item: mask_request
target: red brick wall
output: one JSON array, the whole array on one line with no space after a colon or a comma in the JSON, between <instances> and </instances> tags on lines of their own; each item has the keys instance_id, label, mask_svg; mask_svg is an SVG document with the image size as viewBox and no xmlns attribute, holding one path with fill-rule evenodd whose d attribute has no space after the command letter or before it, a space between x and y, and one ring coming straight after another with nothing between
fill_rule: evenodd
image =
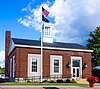
<instances>
[{"instance_id":1,"label":"red brick wall","mask_svg":"<svg viewBox=\"0 0 100 89\"><path fill-rule=\"evenodd\" d=\"M27 73L28 71L27 72L28 66L28 54L40 54L40 50L38 49L33 49L35 50L28 48L16 48L16 77L27 77Z\"/></svg>"},{"instance_id":2,"label":"red brick wall","mask_svg":"<svg viewBox=\"0 0 100 89\"><path fill-rule=\"evenodd\" d=\"M87 76L91 75L92 69L91 57L91 53L83 53L83 64L86 63L87 64L87 68L83 68L83 77L87 77Z\"/></svg>"},{"instance_id":3,"label":"red brick wall","mask_svg":"<svg viewBox=\"0 0 100 89\"><path fill-rule=\"evenodd\" d=\"M75 52L65 51L53 50L49 50L45 49L44 51L43 49L43 76L49 76L50 74L50 64L49 66L50 62L50 55L59 55L63 56L63 60L62 65L63 69L62 72L63 70L63 75L67 76L71 75L71 68L67 68L66 65L68 62L71 63L71 56L77 56L82 57L82 67L84 63L87 63L88 67L87 68L83 68L82 74L83 72L83 77L86 77L87 75L91 75L91 53L83 52ZM28 54L40 54L40 49L23 48L22 48L16 48L16 77L27 77L27 73L28 71L27 72L28 64Z\"/></svg>"}]
</instances>

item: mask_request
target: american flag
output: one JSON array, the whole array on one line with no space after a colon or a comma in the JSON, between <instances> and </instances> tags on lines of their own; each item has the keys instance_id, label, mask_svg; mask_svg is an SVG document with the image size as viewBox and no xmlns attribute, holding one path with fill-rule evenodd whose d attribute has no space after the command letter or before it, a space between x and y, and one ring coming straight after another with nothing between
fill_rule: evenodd
<instances>
[{"instance_id":1,"label":"american flag","mask_svg":"<svg viewBox=\"0 0 100 89\"><path fill-rule=\"evenodd\" d=\"M42 15L47 17L49 13L49 11L45 10L42 6Z\"/></svg>"}]
</instances>

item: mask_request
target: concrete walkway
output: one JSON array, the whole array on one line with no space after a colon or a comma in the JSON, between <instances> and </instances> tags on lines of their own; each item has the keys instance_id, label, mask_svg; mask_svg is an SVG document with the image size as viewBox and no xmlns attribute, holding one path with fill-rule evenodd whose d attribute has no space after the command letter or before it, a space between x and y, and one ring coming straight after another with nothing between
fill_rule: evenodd
<instances>
[{"instance_id":1,"label":"concrete walkway","mask_svg":"<svg viewBox=\"0 0 100 89\"><path fill-rule=\"evenodd\" d=\"M49 86L0 86L0 89L100 89L100 86L97 86L93 88L88 87L84 87L72 86L57 86L53 87Z\"/></svg>"}]
</instances>

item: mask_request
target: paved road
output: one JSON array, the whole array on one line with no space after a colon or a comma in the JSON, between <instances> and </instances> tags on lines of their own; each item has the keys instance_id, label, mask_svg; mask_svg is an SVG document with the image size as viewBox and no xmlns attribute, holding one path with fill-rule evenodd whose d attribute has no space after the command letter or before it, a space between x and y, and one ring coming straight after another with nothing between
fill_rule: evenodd
<instances>
[{"instance_id":1,"label":"paved road","mask_svg":"<svg viewBox=\"0 0 100 89\"><path fill-rule=\"evenodd\" d=\"M67 86L65 87L66 86L62 87L64 86L60 87L56 86L58 87L47 87L43 86L45 87L32 86L0 86L0 89L100 89L100 87L98 86L94 88L86 87L77 87Z\"/></svg>"}]
</instances>

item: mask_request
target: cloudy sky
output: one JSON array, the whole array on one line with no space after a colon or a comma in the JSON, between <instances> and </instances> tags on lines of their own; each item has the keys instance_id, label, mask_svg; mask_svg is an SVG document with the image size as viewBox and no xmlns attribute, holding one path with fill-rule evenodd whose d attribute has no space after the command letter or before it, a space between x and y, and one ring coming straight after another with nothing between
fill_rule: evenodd
<instances>
[{"instance_id":1,"label":"cloudy sky","mask_svg":"<svg viewBox=\"0 0 100 89\"><path fill-rule=\"evenodd\" d=\"M71 43L77 43L85 46L87 41L85 41L89 38L89 34L92 30L93 32L97 26L100 26L100 0L10 0L11 1L5 0L1 0L0 7L0 63L1 65L4 59L4 58L5 44L5 32L6 30L10 30L11 32L11 36L14 38L32 39L36 39L37 41L40 37L41 17L41 8L42 6L51 13L49 15L48 17L49 21L54 24L53 25L54 39L57 41ZM42 1L42 3L40 2Z\"/></svg>"}]
</instances>

